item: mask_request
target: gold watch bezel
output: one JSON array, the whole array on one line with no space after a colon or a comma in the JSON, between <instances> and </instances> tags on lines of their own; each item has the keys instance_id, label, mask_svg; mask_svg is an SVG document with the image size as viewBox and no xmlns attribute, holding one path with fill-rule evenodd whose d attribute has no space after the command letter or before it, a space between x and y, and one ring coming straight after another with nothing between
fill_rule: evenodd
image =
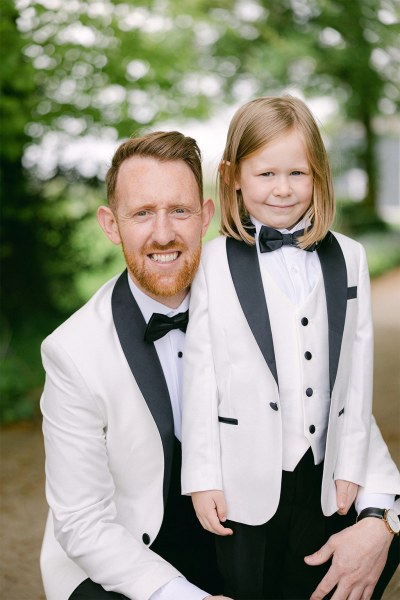
<instances>
[{"instance_id":1,"label":"gold watch bezel","mask_svg":"<svg viewBox=\"0 0 400 600\"><path fill-rule=\"evenodd\" d=\"M383 520L390 533L391 533L398 536L400 535L400 524L398 515L397 515L393 509L385 509L384 512ZM397 519L399 523L399 530L397 531L393 530L388 519L388 515L389 513L393 513Z\"/></svg>"}]
</instances>

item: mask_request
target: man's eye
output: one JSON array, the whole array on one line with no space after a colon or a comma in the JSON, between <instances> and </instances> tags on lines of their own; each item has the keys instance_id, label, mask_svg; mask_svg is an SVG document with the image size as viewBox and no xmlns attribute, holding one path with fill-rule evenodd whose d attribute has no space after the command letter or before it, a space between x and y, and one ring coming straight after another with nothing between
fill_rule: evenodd
<instances>
[{"instance_id":1,"label":"man's eye","mask_svg":"<svg viewBox=\"0 0 400 600\"><path fill-rule=\"evenodd\" d=\"M191 212L188 208L184 207L177 207L170 212L171 216L175 218L182 219L188 218L191 214Z\"/></svg>"},{"instance_id":2,"label":"man's eye","mask_svg":"<svg viewBox=\"0 0 400 600\"><path fill-rule=\"evenodd\" d=\"M139 210L141 211L137 211L133 216L133 220L138 221L143 221L151 218L153 216L152 215L151 211L145 210Z\"/></svg>"}]
</instances>

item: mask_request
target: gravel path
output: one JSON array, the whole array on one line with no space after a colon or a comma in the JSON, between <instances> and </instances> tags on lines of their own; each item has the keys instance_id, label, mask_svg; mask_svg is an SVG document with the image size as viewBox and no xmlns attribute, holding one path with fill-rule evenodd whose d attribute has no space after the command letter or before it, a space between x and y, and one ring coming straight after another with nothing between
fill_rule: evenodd
<instances>
[{"instance_id":1,"label":"gravel path","mask_svg":"<svg viewBox=\"0 0 400 600\"><path fill-rule=\"evenodd\" d=\"M1 536L0 597L9 600L45 600L38 567L39 550L47 511L44 495L44 456L40 423L28 423L1 430L1 487L2 491L0 528ZM375 358L374 413L394 459L400 466L400 407L399 403L400 379L400 268L374 281L372 287L375 334ZM384 600L394 600L400 597L400 570L399 568L384 596Z\"/></svg>"}]
</instances>

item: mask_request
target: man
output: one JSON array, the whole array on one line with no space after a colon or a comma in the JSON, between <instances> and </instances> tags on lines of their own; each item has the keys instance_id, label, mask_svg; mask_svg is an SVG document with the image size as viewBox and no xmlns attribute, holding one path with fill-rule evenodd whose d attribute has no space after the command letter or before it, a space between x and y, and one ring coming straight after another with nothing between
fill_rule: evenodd
<instances>
[{"instance_id":1,"label":"man","mask_svg":"<svg viewBox=\"0 0 400 600\"><path fill-rule=\"evenodd\" d=\"M46 383L41 403L46 454L47 497L50 509L41 556L41 567L47 600L92 600L128 598L132 600L202 600L220 591L212 537L201 529L192 510L190 499L180 496L180 388L182 351L187 318L188 290L199 262L201 241L214 211L212 200L202 201L202 180L199 150L194 140L176 132L160 132L127 141L117 149L106 178L109 205L98 208L98 221L109 239L123 248L128 271L106 283L89 302L46 339L42 347Z\"/></svg>"}]
</instances>

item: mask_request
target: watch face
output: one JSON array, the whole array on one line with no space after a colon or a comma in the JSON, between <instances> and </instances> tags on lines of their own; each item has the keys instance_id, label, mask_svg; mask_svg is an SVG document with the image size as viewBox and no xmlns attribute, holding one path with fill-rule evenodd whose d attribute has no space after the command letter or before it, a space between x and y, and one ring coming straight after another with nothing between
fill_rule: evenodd
<instances>
[{"instance_id":1,"label":"watch face","mask_svg":"<svg viewBox=\"0 0 400 600\"><path fill-rule=\"evenodd\" d=\"M386 519L388 524L394 533L399 533L400 531L400 522L398 517L396 513L393 509L390 509L386 511Z\"/></svg>"}]
</instances>

